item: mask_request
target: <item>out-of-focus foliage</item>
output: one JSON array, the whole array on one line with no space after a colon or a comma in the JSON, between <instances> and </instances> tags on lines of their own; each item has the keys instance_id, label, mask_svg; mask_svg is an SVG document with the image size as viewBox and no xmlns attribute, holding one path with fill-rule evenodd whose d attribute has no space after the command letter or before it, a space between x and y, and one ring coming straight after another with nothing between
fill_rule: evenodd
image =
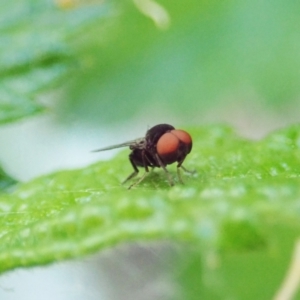
<instances>
[{"instance_id":1,"label":"out-of-focus foliage","mask_svg":"<svg viewBox=\"0 0 300 300\"><path fill-rule=\"evenodd\" d=\"M71 116L78 120L96 120L102 122L124 120L150 107L150 113L162 113L177 114L179 119L197 122L210 107L245 101L276 105L281 109L283 105L296 103L299 97L300 41L298 29L300 21L296 12L300 10L300 4L294 1L230 1L225 2L198 0L177 1L163 0L156 2L149 0L116 1L60 0L55 1L47 0L18 1L1 3L0 42L0 122L12 121L45 109L40 100L41 91L49 91L55 82L63 93L56 111L64 117Z\"/></svg>"},{"instance_id":2,"label":"out-of-focus foliage","mask_svg":"<svg viewBox=\"0 0 300 300\"><path fill-rule=\"evenodd\" d=\"M0 123L4 123L16 120L36 113L44 109L38 98L40 92L51 87L69 71L76 66L76 59L72 57L73 53L67 42L68 38L81 30L83 30L87 23L91 23L96 20L101 19L107 14L107 6L98 4L74 8L66 9L57 2L45 0L18 0L14 1L2 1L0 13L0 107Z\"/></svg>"},{"instance_id":3,"label":"out-of-focus foliage","mask_svg":"<svg viewBox=\"0 0 300 300\"><path fill-rule=\"evenodd\" d=\"M270 264L277 260L282 264L282 260L276 257L281 253L282 237L279 233L285 229L285 238L290 245L300 228L299 218L300 130L298 125L272 134L260 142L252 142L239 138L230 130L221 126L215 126L190 130L195 142L192 153L188 156L185 164L187 168L196 169L198 174L184 176L185 185L177 183L175 187L170 188L164 172L156 169L138 186L129 191L119 183L132 171L126 154L122 153L111 161L98 163L80 170L65 171L41 177L20 186L12 194L0 196L1 217L0 222L0 268L2 272L16 267L38 265L68 258L82 256L122 242L141 241L164 239L189 242L201 253L204 260L212 254L220 252L239 260L242 254L261 253L262 257L270 257L265 261ZM282 275L280 267L270 278L268 291L274 291ZM260 286L257 281L261 282L261 278L255 271L247 274L249 283ZM231 280L222 266L217 273L224 283ZM231 296L237 293L233 286L225 291ZM209 283L213 290L217 287L212 279ZM220 260L221 266L231 259L227 260ZM258 292L249 287L249 293ZM208 273L204 269L201 277ZM175 170L170 168L174 177ZM246 261L240 260L241 265Z\"/></svg>"},{"instance_id":4,"label":"out-of-focus foliage","mask_svg":"<svg viewBox=\"0 0 300 300\"><path fill-rule=\"evenodd\" d=\"M17 181L7 174L5 172L1 166L0 169L0 193L3 192L7 191L10 187L14 186L17 182Z\"/></svg>"},{"instance_id":5,"label":"out-of-focus foliage","mask_svg":"<svg viewBox=\"0 0 300 300\"><path fill-rule=\"evenodd\" d=\"M191 0L183 1L164 0L158 1L169 18L157 14L167 22L164 27L159 26L151 19L142 14L134 3L151 1L117 1L119 14L116 18L112 18L107 26L101 30L95 24L83 35L74 41L80 54L81 64L74 80L65 96L65 114L77 114L77 119L95 119L101 123L110 122L131 117L138 112L144 112L144 115L155 114L176 114L180 120L197 123L211 107L230 105L234 107L246 102L268 106L283 113L298 101L300 93L300 35L299 31L300 21L297 13L300 9L300 3L293 1L218 1Z\"/></svg>"},{"instance_id":6,"label":"out-of-focus foliage","mask_svg":"<svg viewBox=\"0 0 300 300\"><path fill-rule=\"evenodd\" d=\"M176 296L172 298L177 300L186 299L190 300L207 299L212 300L235 299L251 300L256 299L264 300L273 299L278 290L287 271L287 267L290 263L291 256L294 250L295 240L299 235L299 229L294 230L291 226L285 227L280 224L279 226L274 224L272 236L269 240L269 247L254 251L217 253L208 251L200 253L197 249L189 248L180 256L180 263L174 271L173 275L180 284L177 291ZM300 291L298 291L292 299L300 299ZM278 298L281 299L291 299L289 298Z\"/></svg>"}]
</instances>

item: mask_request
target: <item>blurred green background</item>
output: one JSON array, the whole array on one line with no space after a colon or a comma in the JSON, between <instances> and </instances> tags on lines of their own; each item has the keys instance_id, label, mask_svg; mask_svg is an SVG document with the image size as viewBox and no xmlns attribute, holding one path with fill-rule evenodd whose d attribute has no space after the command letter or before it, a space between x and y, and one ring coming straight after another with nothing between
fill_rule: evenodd
<instances>
[{"instance_id":1,"label":"blurred green background","mask_svg":"<svg viewBox=\"0 0 300 300\"><path fill-rule=\"evenodd\" d=\"M177 126L200 125L212 122L223 122L231 124L242 134L253 137L260 137L271 130L299 120L300 94L300 2L276 0L213 1L189 0L184 1L164 0L155 2L148 0L99 1L93 0L23 0L9 1L0 0L0 8L0 123L16 121L35 114L51 116L53 124L69 129L87 126L95 131L104 129L110 134L130 128L143 133L150 126L164 122ZM200 259L196 254L183 252L183 259L176 258L162 267L178 274L186 299L196 299L201 292L204 299L221 299L227 295L235 298L223 299L246 299L248 278L256 278L256 269L251 269L253 263L260 267L268 259L268 265L276 264L276 271L257 268L266 276L274 271L274 276L270 279L272 290L266 290L261 299L267 299L272 295L274 286L279 286L289 260L293 245L294 232L284 245L283 255L277 255L273 262L268 252L224 257L224 266L215 272L205 270L205 263L197 265ZM122 256L116 263L126 264L127 260L134 265L136 257ZM262 290L266 284L263 280L255 281L258 290ZM158 246L157 256L165 258L172 250L161 253ZM244 266L245 277L239 277L240 271L235 265ZM113 299L121 299L122 283ZM227 276L227 282L217 282L223 273ZM20 122L16 124L17 132L25 124ZM258 295L250 294L249 299L260 299ZM31 139L26 130L21 133L27 139ZM200 272L204 274L200 284L197 277ZM118 270L111 275L112 283L116 278ZM76 132L80 140L86 134ZM237 283L236 291L230 288ZM215 286L220 287L220 292L215 291ZM129 291L127 299L133 299ZM133 280L138 282L139 273ZM132 289L133 283L126 284ZM110 263L106 271L112 268Z\"/></svg>"},{"instance_id":2,"label":"blurred green background","mask_svg":"<svg viewBox=\"0 0 300 300\"><path fill-rule=\"evenodd\" d=\"M134 3L146 4L151 1L114 1L109 11L112 16L94 23L70 41L69 46L75 54L76 64L57 110L64 120L88 120L100 125L127 120L131 118L142 120L147 124L154 120L173 119L180 123L196 124L214 121L226 121L242 127L250 126L254 130L263 130L282 125L286 121L298 121L300 65L299 9L300 5L297 1L189 1L159 1L162 12L149 9L150 17L145 16ZM156 12L161 20L154 22Z\"/></svg>"},{"instance_id":3,"label":"blurred green background","mask_svg":"<svg viewBox=\"0 0 300 300\"><path fill-rule=\"evenodd\" d=\"M232 124L246 134L260 136L272 129L298 120L299 98L300 59L299 16L300 4L296 1L203 1L196 0L178 1L164 0L157 2L149 0L104 1L90 0L18 0L11 4L1 0L0 74L1 110L0 121L14 120L47 109L64 125L85 122L101 127L116 123L132 121L150 126L158 122L172 121L178 124L194 124L225 121Z\"/></svg>"}]
</instances>

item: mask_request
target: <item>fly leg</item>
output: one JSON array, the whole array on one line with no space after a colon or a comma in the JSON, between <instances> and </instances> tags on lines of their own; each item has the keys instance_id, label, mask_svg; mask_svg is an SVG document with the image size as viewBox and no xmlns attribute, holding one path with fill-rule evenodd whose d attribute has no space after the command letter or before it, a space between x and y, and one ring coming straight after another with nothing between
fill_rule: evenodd
<instances>
[{"instance_id":1,"label":"fly leg","mask_svg":"<svg viewBox=\"0 0 300 300\"><path fill-rule=\"evenodd\" d=\"M135 186L136 186L143 181L145 177L149 174L149 172L145 172L139 179L128 187L128 189L130 189Z\"/></svg>"},{"instance_id":2,"label":"fly leg","mask_svg":"<svg viewBox=\"0 0 300 300\"><path fill-rule=\"evenodd\" d=\"M170 174L166 167L162 162L158 155L156 153L155 157L159 165L165 172L167 176L170 186L174 186L174 184L173 179L172 179Z\"/></svg>"},{"instance_id":3,"label":"fly leg","mask_svg":"<svg viewBox=\"0 0 300 300\"><path fill-rule=\"evenodd\" d=\"M181 160L182 161L178 162L177 169L177 173L179 181L183 184L184 184L184 183L182 179L180 171L180 167L187 173L191 174L191 175L196 173L195 169L194 171L190 171L185 168L182 164L184 160L185 159Z\"/></svg>"},{"instance_id":4,"label":"fly leg","mask_svg":"<svg viewBox=\"0 0 300 300\"><path fill-rule=\"evenodd\" d=\"M183 165L179 166L184 170L184 172L191 174L191 175L196 173L196 170L192 170L191 172L191 170L187 170Z\"/></svg>"},{"instance_id":5,"label":"fly leg","mask_svg":"<svg viewBox=\"0 0 300 300\"><path fill-rule=\"evenodd\" d=\"M124 184L129 180L135 177L135 175L136 177L139 171L136 164L135 163L132 157L130 156L132 155L129 155L129 159L131 164L132 164L134 171L134 172L129 175L129 176L121 183Z\"/></svg>"},{"instance_id":6,"label":"fly leg","mask_svg":"<svg viewBox=\"0 0 300 300\"><path fill-rule=\"evenodd\" d=\"M135 186L137 185L144 180L144 178L148 175L149 171L149 170L148 166L147 161L149 162L149 160L146 155L144 150L143 152L142 150L142 154L141 154L143 165L145 169L145 173L134 183L129 186L128 189L130 189ZM137 172L135 171L132 175L131 173L130 178L132 178L137 175L138 170L137 169L136 165L131 157L130 156L130 160L132 164Z\"/></svg>"}]
</instances>

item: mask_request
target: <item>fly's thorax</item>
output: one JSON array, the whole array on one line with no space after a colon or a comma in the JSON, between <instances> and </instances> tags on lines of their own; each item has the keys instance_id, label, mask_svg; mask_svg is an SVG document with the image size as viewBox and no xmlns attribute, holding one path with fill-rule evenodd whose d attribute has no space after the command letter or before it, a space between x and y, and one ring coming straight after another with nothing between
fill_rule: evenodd
<instances>
[{"instance_id":1,"label":"fly's thorax","mask_svg":"<svg viewBox=\"0 0 300 300\"><path fill-rule=\"evenodd\" d=\"M151 147L152 149L154 145L156 145L161 136L166 133L171 131L171 130L175 129L174 127L168 124L159 124L149 129L146 134L147 147L150 149Z\"/></svg>"},{"instance_id":2,"label":"fly's thorax","mask_svg":"<svg viewBox=\"0 0 300 300\"><path fill-rule=\"evenodd\" d=\"M138 139L129 146L130 150L134 150L137 149L142 150L146 148L146 140L145 138L142 138Z\"/></svg>"}]
</instances>

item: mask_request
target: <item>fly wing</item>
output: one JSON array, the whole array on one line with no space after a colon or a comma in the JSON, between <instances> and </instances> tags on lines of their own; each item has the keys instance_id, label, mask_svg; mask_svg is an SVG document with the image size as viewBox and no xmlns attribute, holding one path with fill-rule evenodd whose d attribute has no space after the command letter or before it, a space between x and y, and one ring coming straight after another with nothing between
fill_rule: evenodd
<instances>
[{"instance_id":1,"label":"fly wing","mask_svg":"<svg viewBox=\"0 0 300 300\"><path fill-rule=\"evenodd\" d=\"M138 148L142 148L145 142L145 138L139 138L134 140L133 140L119 144L114 145L98 149L91 151L94 152L98 152L103 151L110 150L123 147Z\"/></svg>"}]
</instances>

